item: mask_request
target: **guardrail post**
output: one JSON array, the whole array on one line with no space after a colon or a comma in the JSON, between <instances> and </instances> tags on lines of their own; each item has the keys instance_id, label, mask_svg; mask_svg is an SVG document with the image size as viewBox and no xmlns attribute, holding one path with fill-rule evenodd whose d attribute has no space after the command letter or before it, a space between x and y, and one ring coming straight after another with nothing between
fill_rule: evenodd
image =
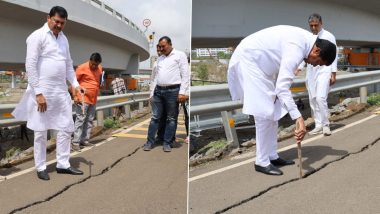
<instances>
[{"instance_id":1,"label":"guardrail post","mask_svg":"<svg viewBox=\"0 0 380 214\"><path fill-rule=\"evenodd\" d=\"M144 106L143 105L143 101L139 102L139 111L141 112L142 111Z\"/></svg>"},{"instance_id":2,"label":"guardrail post","mask_svg":"<svg viewBox=\"0 0 380 214\"><path fill-rule=\"evenodd\" d=\"M124 106L125 110L125 114L127 119L131 118L131 110L130 105L126 105Z\"/></svg>"},{"instance_id":3,"label":"guardrail post","mask_svg":"<svg viewBox=\"0 0 380 214\"><path fill-rule=\"evenodd\" d=\"M99 126L104 126L104 114L103 110L100 110L96 112L97 124Z\"/></svg>"},{"instance_id":4,"label":"guardrail post","mask_svg":"<svg viewBox=\"0 0 380 214\"><path fill-rule=\"evenodd\" d=\"M235 122L233 117L232 116L231 112L223 111L221 112L223 124L224 128L228 143L231 143L233 148L235 148L239 147L239 144L237 135L235 127Z\"/></svg>"},{"instance_id":5,"label":"guardrail post","mask_svg":"<svg viewBox=\"0 0 380 214\"><path fill-rule=\"evenodd\" d=\"M360 103L367 103L367 88L365 85L364 87L360 87Z\"/></svg>"}]
</instances>

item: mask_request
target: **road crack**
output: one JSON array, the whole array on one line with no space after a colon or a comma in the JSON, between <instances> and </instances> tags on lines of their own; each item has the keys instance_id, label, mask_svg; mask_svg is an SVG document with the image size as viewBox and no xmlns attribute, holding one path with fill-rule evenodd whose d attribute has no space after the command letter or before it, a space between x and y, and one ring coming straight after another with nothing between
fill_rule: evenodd
<instances>
[{"instance_id":1,"label":"road crack","mask_svg":"<svg viewBox=\"0 0 380 214\"><path fill-rule=\"evenodd\" d=\"M300 178L295 178L290 180L289 180L279 184L271 186L264 190L259 192L259 193L227 207L221 210L215 212L215 214L219 214L224 213L229 210L237 207L253 200L263 195L271 190L285 185L300 180ZM323 169L329 165L336 162L340 161L352 155L355 155L363 152L367 150L371 147L375 145L376 143L380 142L380 137L373 141L372 143L368 144L360 149L359 151L348 153L335 160L324 163L323 165L304 174L303 178L306 178L315 173Z\"/></svg>"},{"instance_id":2,"label":"road crack","mask_svg":"<svg viewBox=\"0 0 380 214\"><path fill-rule=\"evenodd\" d=\"M37 201L22 207L13 210L8 214L13 214L36 205L47 202L62 194L69 189L74 186L85 182L90 179L96 177L100 176L108 172L109 171L119 163L126 158L127 158L135 154L141 147L138 147L131 153L127 155L120 158L104 169L99 173L97 174L88 176L83 179L79 181L66 186L63 189L56 193L43 200Z\"/></svg>"}]
</instances>

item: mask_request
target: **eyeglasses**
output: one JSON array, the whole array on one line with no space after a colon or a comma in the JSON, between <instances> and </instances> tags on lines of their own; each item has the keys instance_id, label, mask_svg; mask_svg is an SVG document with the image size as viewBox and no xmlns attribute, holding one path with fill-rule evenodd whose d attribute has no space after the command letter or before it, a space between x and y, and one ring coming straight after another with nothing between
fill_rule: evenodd
<instances>
[{"instance_id":1,"label":"eyeglasses","mask_svg":"<svg viewBox=\"0 0 380 214\"><path fill-rule=\"evenodd\" d=\"M66 21L61 21L57 20L53 17L50 17L50 19L58 25L59 25L59 24L63 26L64 24L65 26Z\"/></svg>"}]
</instances>

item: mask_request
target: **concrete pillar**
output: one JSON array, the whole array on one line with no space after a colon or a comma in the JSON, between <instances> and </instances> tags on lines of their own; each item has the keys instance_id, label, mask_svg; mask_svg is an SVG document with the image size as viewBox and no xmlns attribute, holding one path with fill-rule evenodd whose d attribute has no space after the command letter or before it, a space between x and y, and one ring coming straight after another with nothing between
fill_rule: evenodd
<instances>
[{"instance_id":1,"label":"concrete pillar","mask_svg":"<svg viewBox=\"0 0 380 214\"><path fill-rule=\"evenodd\" d=\"M140 57L139 54L135 54L131 55L129 60L128 63L126 70L126 73L131 74L139 74Z\"/></svg>"},{"instance_id":2,"label":"concrete pillar","mask_svg":"<svg viewBox=\"0 0 380 214\"><path fill-rule=\"evenodd\" d=\"M99 126L104 126L104 114L103 110L100 110L96 112L97 124Z\"/></svg>"},{"instance_id":3,"label":"concrete pillar","mask_svg":"<svg viewBox=\"0 0 380 214\"><path fill-rule=\"evenodd\" d=\"M233 149L234 148L238 148L239 146L238 138L237 135L235 127L235 122L233 117L232 116L231 112L223 111L221 112L223 124L224 128L228 143L230 143Z\"/></svg>"},{"instance_id":4,"label":"concrete pillar","mask_svg":"<svg viewBox=\"0 0 380 214\"><path fill-rule=\"evenodd\" d=\"M16 86L16 81L14 73L12 73L11 78L12 82L11 83L11 87L13 90Z\"/></svg>"},{"instance_id":5,"label":"concrete pillar","mask_svg":"<svg viewBox=\"0 0 380 214\"><path fill-rule=\"evenodd\" d=\"M143 101L142 101L140 102L139 103L139 111L142 111L144 106L143 105Z\"/></svg>"},{"instance_id":6,"label":"concrete pillar","mask_svg":"<svg viewBox=\"0 0 380 214\"><path fill-rule=\"evenodd\" d=\"M132 118L131 117L131 110L130 105L126 105L124 106L125 110L126 119Z\"/></svg>"},{"instance_id":7,"label":"concrete pillar","mask_svg":"<svg viewBox=\"0 0 380 214\"><path fill-rule=\"evenodd\" d=\"M367 90L367 87L360 87L360 103L367 103L367 92L368 94Z\"/></svg>"}]
</instances>

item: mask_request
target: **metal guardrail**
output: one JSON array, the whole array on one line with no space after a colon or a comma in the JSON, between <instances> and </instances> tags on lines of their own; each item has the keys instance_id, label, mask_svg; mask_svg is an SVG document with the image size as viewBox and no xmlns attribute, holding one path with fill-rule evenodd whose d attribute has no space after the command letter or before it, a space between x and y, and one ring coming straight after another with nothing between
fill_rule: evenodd
<instances>
[{"instance_id":1,"label":"metal guardrail","mask_svg":"<svg viewBox=\"0 0 380 214\"><path fill-rule=\"evenodd\" d=\"M102 126L104 122L103 120L104 116L103 110L109 109L120 106L125 106L126 116L128 119L130 116L130 105L138 102L140 111L143 107L143 102L148 101L150 94L149 92L140 92L138 93L130 93L121 95L117 95L103 96L98 97L98 101L96 106L97 116L97 122L99 126ZM11 114L17 104L0 104L0 127L8 126L17 125L25 123L25 121L19 121L13 118Z\"/></svg>"},{"instance_id":2,"label":"metal guardrail","mask_svg":"<svg viewBox=\"0 0 380 214\"><path fill-rule=\"evenodd\" d=\"M223 126L226 132L227 140L238 146L237 137L235 140L236 133L232 133L235 128L235 124L242 121L236 122L234 118L244 118L243 114L235 111L242 109L243 104L238 101L232 101L230 95L227 83L222 85L196 86L191 88L191 112L190 131L194 133L210 128L214 128ZM367 86L380 83L380 70L376 71L373 71L349 74L341 75L337 75L337 80L330 91L331 92L337 92L349 89L360 88L360 92L361 102L366 102L367 94ZM292 89L298 89L293 91L293 97L296 98L308 97L308 93L305 86L305 79L296 79L292 85ZM247 115L245 123L249 120Z\"/></svg>"},{"instance_id":3,"label":"metal guardrail","mask_svg":"<svg viewBox=\"0 0 380 214\"><path fill-rule=\"evenodd\" d=\"M240 109L242 106L242 104L236 101L231 101L229 90L227 84L218 84L220 85L197 86L191 87L191 100L190 98L191 105L190 109L191 113L190 122L190 129L193 133L198 132L209 129L216 128L223 126L223 121L222 121L220 111L217 111L213 108L227 108ZM232 116L236 124L247 122L250 117L238 111L232 111Z\"/></svg>"},{"instance_id":4,"label":"metal guardrail","mask_svg":"<svg viewBox=\"0 0 380 214\"><path fill-rule=\"evenodd\" d=\"M103 2L104 1L98 0L84 0L82 1L86 2L91 5L98 8L111 15L123 22L125 23L134 29L138 32L146 37L146 36L142 30L134 23L120 13Z\"/></svg>"}]
</instances>

